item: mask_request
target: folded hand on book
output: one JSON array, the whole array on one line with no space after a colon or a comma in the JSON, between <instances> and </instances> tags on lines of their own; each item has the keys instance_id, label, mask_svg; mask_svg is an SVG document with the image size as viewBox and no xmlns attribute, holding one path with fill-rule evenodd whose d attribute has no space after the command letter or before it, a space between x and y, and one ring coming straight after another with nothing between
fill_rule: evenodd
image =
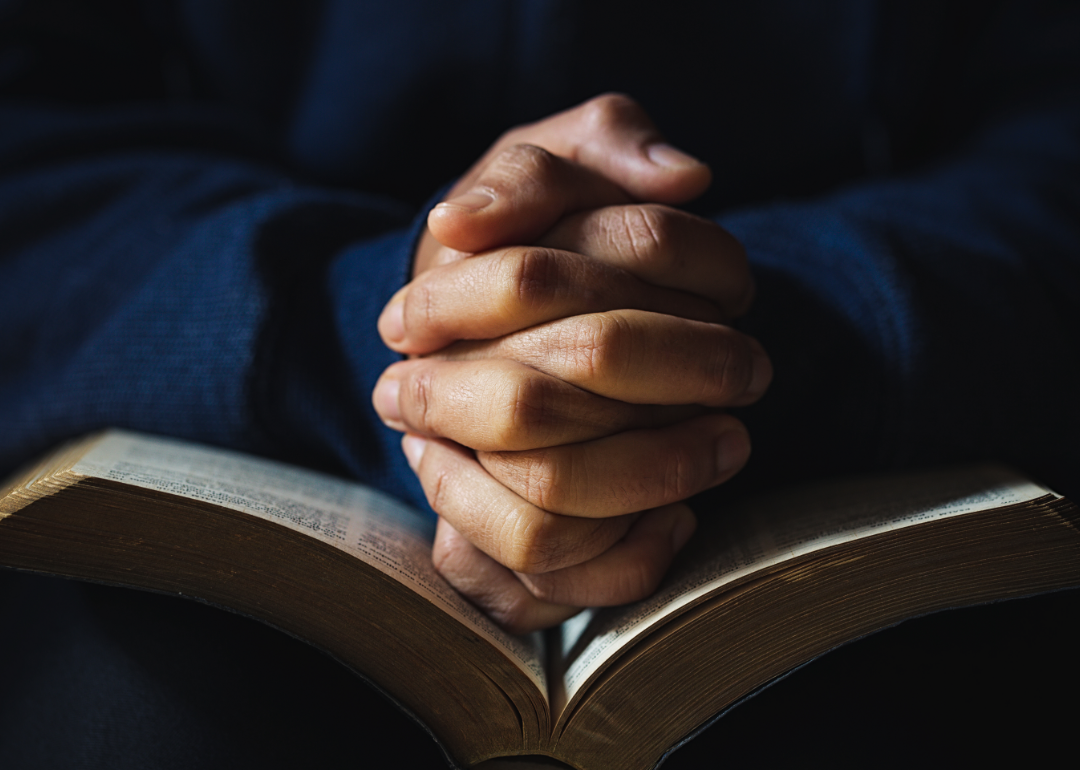
<instances>
[{"instance_id":1,"label":"folded hand on book","mask_svg":"<svg viewBox=\"0 0 1080 770\"><path fill-rule=\"evenodd\" d=\"M380 333L391 348L415 357L389 367L376 388L374 403L387 424L407 433L403 446L440 520L433 557L440 570L457 589L511 630L524 631L559 623L581 607L624 603L650 594L694 528L693 513L680 501L730 478L745 464L750 444L740 421L714 408L750 404L762 394L771 377L770 363L758 343L723 323L745 312L754 291L742 247L712 222L642 199L677 203L699 195L709 181L707 168L660 142L659 135L639 107L623 97L603 97L503 137L433 211L418 254L415 279L392 299L380 320Z\"/></svg>"}]
</instances>

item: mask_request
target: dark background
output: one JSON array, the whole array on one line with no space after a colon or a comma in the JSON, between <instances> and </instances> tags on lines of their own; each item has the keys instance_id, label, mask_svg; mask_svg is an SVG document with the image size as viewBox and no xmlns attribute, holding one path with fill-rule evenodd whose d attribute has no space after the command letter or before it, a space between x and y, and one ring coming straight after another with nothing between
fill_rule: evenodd
<instances>
[{"instance_id":1,"label":"dark background","mask_svg":"<svg viewBox=\"0 0 1080 770\"><path fill-rule=\"evenodd\" d=\"M0 570L0 688L0 768L144 769L149 768L445 768L441 753L425 732L364 682L310 646L249 619L184 599ZM1027 599L946 612L912 620L827 654L737 707L665 763L664 770L710 767L950 767L982 763L998 767L1011 758L1031 767L1051 763L1075 747L1076 695L1080 682L1073 660L1080 638L1076 622L1080 593L1068 591Z\"/></svg>"}]
</instances>

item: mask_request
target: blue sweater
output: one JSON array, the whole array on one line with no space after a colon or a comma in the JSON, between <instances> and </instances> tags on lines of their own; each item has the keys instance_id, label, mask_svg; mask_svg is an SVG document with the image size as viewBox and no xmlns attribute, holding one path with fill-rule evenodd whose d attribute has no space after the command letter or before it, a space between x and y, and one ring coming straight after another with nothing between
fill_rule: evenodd
<instances>
[{"instance_id":1,"label":"blue sweater","mask_svg":"<svg viewBox=\"0 0 1080 770\"><path fill-rule=\"evenodd\" d=\"M0 473L71 436L112 424L220 444L353 476L421 505L423 493L369 402L374 381L396 357L378 341L374 321L389 296L408 279L412 249L429 201L509 126L550 114L608 89L639 98L672 142L710 163L717 182L693 210L716 219L745 243L759 285L758 301L740 326L760 339L775 361L775 384L760 404L742 411L756 446L744 483L772 483L822 474L987 458L1006 460L1075 496L1080 490L1080 8L1075 2L988 2L928 0L650 4L482 0L379 3L342 0L99 0L79 2L0 0Z\"/></svg>"}]
</instances>

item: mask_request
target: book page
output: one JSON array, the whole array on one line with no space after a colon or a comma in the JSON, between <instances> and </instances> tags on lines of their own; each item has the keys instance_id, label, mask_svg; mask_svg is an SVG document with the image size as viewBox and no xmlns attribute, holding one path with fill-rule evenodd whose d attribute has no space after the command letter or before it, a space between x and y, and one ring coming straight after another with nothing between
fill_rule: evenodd
<instances>
[{"instance_id":1,"label":"book page","mask_svg":"<svg viewBox=\"0 0 1080 770\"><path fill-rule=\"evenodd\" d=\"M973 468L871 478L828 484L753 498L729 510L715 512L711 521L701 515L702 525L693 542L654 595L636 604L591 612L564 626L563 655L568 657L565 681L568 702L607 665L619 651L656 628L657 624L740 581L798 557L836 545L927 521L1030 501L1050 491L996 465Z\"/></svg>"},{"instance_id":2,"label":"book page","mask_svg":"<svg viewBox=\"0 0 1080 770\"><path fill-rule=\"evenodd\" d=\"M327 475L221 449L213 449L175 440L111 431L71 468L74 473L107 479L209 503L271 521L317 539L353 555L411 588L503 651L528 675L542 693L547 693L540 646L536 637L522 638L507 634L458 594L435 570L430 559L435 524L421 513L376 490Z\"/></svg>"}]
</instances>

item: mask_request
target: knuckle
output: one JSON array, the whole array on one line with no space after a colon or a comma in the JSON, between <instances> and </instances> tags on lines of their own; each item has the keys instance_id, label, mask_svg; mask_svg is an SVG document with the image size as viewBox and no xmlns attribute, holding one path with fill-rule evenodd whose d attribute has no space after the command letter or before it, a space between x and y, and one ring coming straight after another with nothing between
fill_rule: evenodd
<instances>
[{"instance_id":1,"label":"knuckle","mask_svg":"<svg viewBox=\"0 0 1080 770\"><path fill-rule=\"evenodd\" d=\"M570 338L561 345L569 359L566 363L582 376L591 380L601 380L620 376L624 349L630 335L625 323L616 315L609 313L597 313L577 318L567 332Z\"/></svg>"},{"instance_id":2,"label":"knuckle","mask_svg":"<svg viewBox=\"0 0 1080 770\"><path fill-rule=\"evenodd\" d=\"M564 289L565 283L561 261L555 252L547 249L530 247L510 250L500 260L500 267L505 272L504 285L509 286L509 296L516 307L508 309L515 311L523 307L534 311L541 310L551 305Z\"/></svg>"},{"instance_id":3,"label":"knuckle","mask_svg":"<svg viewBox=\"0 0 1080 770\"><path fill-rule=\"evenodd\" d=\"M503 541L509 545L504 565L515 571L527 574L536 574L550 571L563 565L566 559L573 559L579 548L579 544L565 537L563 517L543 511L538 513L534 511L507 518L507 525L510 529Z\"/></svg>"},{"instance_id":4,"label":"knuckle","mask_svg":"<svg viewBox=\"0 0 1080 770\"><path fill-rule=\"evenodd\" d=\"M513 534L510 540L512 544L512 563L505 565L516 571L528 574L547 572L553 565L558 551L557 538L553 531L555 527L551 514L545 513L537 517L517 517Z\"/></svg>"},{"instance_id":5,"label":"knuckle","mask_svg":"<svg viewBox=\"0 0 1080 770\"><path fill-rule=\"evenodd\" d=\"M546 382L530 377L510 380L501 383L500 395L491 401L491 410L488 416L488 428L493 447L510 450L524 448L531 435L546 422L548 410L548 400Z\"/></svg>"},{"instance_id":6,"label":"knuckle","mask_svg":"<svg viewBox=\"0 0 1080 770\"><path fill-rule=\"evenodd\" d=\"M581 105L581 115L584 125L590 129L598 131L608 131L628 122L634 122L645 113L635 100L621 93L606 93L593 98Z\"/></svg>"}]
</instances>

